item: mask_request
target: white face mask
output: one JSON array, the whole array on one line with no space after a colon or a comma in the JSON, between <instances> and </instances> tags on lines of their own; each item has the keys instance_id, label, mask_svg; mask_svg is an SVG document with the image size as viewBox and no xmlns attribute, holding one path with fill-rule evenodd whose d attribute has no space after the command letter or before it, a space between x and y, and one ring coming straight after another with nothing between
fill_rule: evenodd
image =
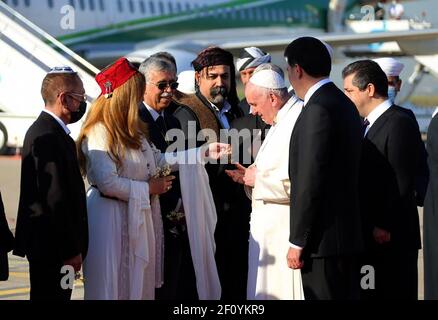
<instances>
[{"instance_id":1,"label":"white face mask","mask_svg":"<svg viewBox=\"0 0 438 320\"><path fill-rule=\"evenodd\" d=\"M393 104L395 103L395 99L397 95L397 91L395 87L393 86L388 86L388 97L389 101Z\"/></svg>"}]
</instances>

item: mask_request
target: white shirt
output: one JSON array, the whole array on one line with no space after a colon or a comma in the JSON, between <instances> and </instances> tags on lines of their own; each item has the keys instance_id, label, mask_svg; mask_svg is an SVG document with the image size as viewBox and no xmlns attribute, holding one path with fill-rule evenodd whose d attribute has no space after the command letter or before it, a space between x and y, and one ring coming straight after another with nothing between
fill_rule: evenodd
<instances>
[{"instance_id":1,"label":"white shirt","mask_svg":"<svg viewBox=\"0 0 438 320\"><path fill-rule=\"evenodd\" d=\"M306 106L306 105L315 92L324 85L332 82L329 78L328 78L321 80L312 86L307 92L304 98L304 106Z\"/></svg>"},{"instance_id":2,"label":"white shirt","mask_svg":"<svg viewBox=\"0 0 438 320\"><path fill-rule=\"evenodd\" d=\"M154 109L148 105L147 106L146 102L143 102L143 103L147 109L150 113L154 121L156 121L159 116L162 116L164 119L164 114L163 112L159 113Z\"/></svg>"},{"instance_id":3,"label":"white shirt","mask_svg":"<svg viewBox=\"0 0 438 320\"><path fill-rule=\"evenodd\" d=\"M373 110L370 113L366 118L367 119L369 123L366 129L365 130L364 136L366 136L369 130L378 118L391 107L392 103L388 100L385 100L384 102L379 105Z\"/></svg>"},{"instance_id":4,"label":"white shirt","mask_svg":"<svg viewBox=\"0 0 438 320\"><path fill-rule=\"evenodd\" d=\"M226 101L224 101L224 105L222 109L219 110L219 108L217 106L210 102L210 103L213 108L213 109L217 111L219 115L219 118L224 129L230 129L230 125L226 116L227 115L225 114L231 110L231 105Z\"/></svg>"},{"instance_id":5,"label":"white shirt","mask_svg":"<svg viewBox=\"0 0 438 320\"><path fill-rule=\"evenodd\" d=\"M70 131L65 123L57 116L53 113L47 109L43 109L43 112L45 112L52 116L61 126L68 136L72 132Z\"/></svg>"}]
</instances>

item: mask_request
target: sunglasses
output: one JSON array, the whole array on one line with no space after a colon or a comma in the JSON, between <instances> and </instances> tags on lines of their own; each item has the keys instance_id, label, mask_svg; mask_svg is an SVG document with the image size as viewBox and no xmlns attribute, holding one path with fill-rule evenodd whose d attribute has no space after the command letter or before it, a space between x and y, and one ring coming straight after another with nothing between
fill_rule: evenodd
<instances>
[{"instance_id":1,"label":"sunglasses","mask_svg":"<svg viewBox=\"0 0 438 320\"><path fill-rule=\"evenodd\" d=\"M162 81L157 83L149 82L148 83L154 84L159 90L163 91L167 88L170 87L170 89L174 90L178 88L179 84L179 83L175 81L169 82Z\"/></svg>"},{"instance_id":2,"label":"sunglasses","mask_svg":"<svg viewBox=\"0 0 438 320\"><path fill-rule=\"evenodd\" d=\"M87 101L87 96L84 94L75 93L71 92L67 92L64 94L72 96L75 99L79 101Z\"/></svg>"}]
</instances>

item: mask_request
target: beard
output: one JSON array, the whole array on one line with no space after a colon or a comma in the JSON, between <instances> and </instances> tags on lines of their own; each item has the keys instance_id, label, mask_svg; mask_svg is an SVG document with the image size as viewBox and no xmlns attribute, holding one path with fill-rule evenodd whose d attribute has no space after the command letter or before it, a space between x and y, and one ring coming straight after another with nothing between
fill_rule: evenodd
<instances>
[{"instance_id":1,"label":"beard","mask_svg":"<svg viewBox=\"0 0 438 320\"><path fill-rule=\"evenodd\" d=\"M219 107L223 107L223 106L228 94L227 89L224 87L215 87L210 89L210 95L212 104L213 103Z\"/></svg>"}]
</instances>

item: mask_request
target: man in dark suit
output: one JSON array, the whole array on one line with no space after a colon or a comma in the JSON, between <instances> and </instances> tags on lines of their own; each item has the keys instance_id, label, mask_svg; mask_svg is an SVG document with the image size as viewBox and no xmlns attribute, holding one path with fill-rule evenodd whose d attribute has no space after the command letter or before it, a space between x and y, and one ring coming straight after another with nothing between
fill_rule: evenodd
<instances>
[{"instance_id":1,"label":"man in dark suit","mask_svg":"<svg viewBox=\"0 0 438 320\"><path fill-rule=\"evenodd\" d=\"M354 105L328 78L331 70L331 59L329 50L323 42L311 37L302 37L293 41L285 50L289 79L298 97L304 101L304 107L295 125L290 142L289 175L291 183L290 218L290 248L286 255L289 268L301 269L305 299L355 299L359 297L359 273L357 269L357 255L363 248L357 186L360 160L361 137L361 124L359 115Z\"/></svg>"},{"instance_id":2,"label":"man in dark suit","mask_svg":"<svg viewBox=\"0 0 438 320\"><path fill-rule=\"evenodd\" d=\"M375 290L365 290L364 298L391 299L417 299L418 290L417 259L421 244L418 213L415 196L415 181L419 157L418 151L422 143L421 136L415 123L406 113L395 107L388 98L388 82L385 74L376 62L369 60L362 60L350 64L343 70L344 86L345 91L355 104L361 116L365 119L360 181L361 212L364 220L364 234L366 249L364 263L375 268Z\"/></svg>"},{"instance_id":3,"label":"man in dark suit","mask_svg":"<svg viewBox=\"0 0 438 320\"><path fill-rule=\"evenodd\" d=\"M193 146L205 143L196 139L201 130L206 129L215 134L218 140L221 136L221 131L227 135L233 120L244 115L238 106L233 56L229 52L217 47L209 47L199 53L197 57L192 63L195 70L196 93L192 95L181 94L176 97L177 101L183 105L175 111L174 115L179 121L185 135ZM210 187L213 195L217 213L217 222L215 231L216 251L215 257L222 289L222 299L245 299L247 277L249 226L248 222L251 206L240 185L234 183L225 173L225 169L234 169L233 165L213 164L207 164L206 169L209 176ZM190 130L189 124L194 124L193 130Z\"/></svg>"},{"instance_id":4,"label":"man in dark suit","mask_svg":"<svg viewBox=\"0 0 438 320\"><path fill-rule=\"evenodd\" d=\"M177 221L170 217L172 211L183 212L182 198L178 176L178 172L173 174L177 177L170 190L159 197L164 228L165 253L164 260L164 285L155 291L157 300L194 300L198 299L195 273L192 260L189 241L185 219ZM141 119L148 124L150 141L162 152L166 152L167 147L175 142L166 137L167 132L172 129L181 129L179 122L170 112L178 107L172 99L177 87L176 66L167 59L155 56L147 59L140 65L140 72L146 77L146 85L143 102L139 104L139 114ZM177 211L178 203L181 207Z\"/></svg>"},{"instance_id":5,"label":"man in dark suit","mask_svg":"<svg viewBox=\"0 0 438 320\"><path fill-rule=\"evenodd\" d=\"M428 160L429 167L431 178L428 185L424 207L423 233L424 245L424 300L438 300L438 214L437 210L438 206L438 145L438 116L435 114L429 126L427 136L427 150L429 155Z\"/></svg>"},{"instance_id":6,"label":"man in dark suit","mask_svg":"<svg viewBox=\"0 0 438 320\"><path fill-rule=\"evenodd\" d=\"M75 272L79 272L88 247L88 233L85 188L78 164L75 142L69 135L69 130L66 125L75 122L82 116L86 106L84 88L79 76L68 67L55 68L44 78L41 91L46 107L26 133L22 154L20 197L16 229L16 243L14 254L28 259L29 265L31 290L30 295L31 300L69 300L72 296L68 285L60 285L72 283L62 278L67 275L71 278L72 272L65 274L61 273L62 266L71 266Z\"/></svg>"},{"instance_id":7,"label":"man in dark suit","mask_svg":"<svg viewBox=\"0 0 438 320\"><path fill-rule=\"evenodd\" d=\"M8 260L8 252L13 249L14 238L10 230L7 222L3 203L2 198L0 192L0 281L6 281L9 275Z\"/></svg>"},{"instance_id":8,"label":"man in dark suit","mask_svg":"<svg viewBox=\"0 0 438 320\"><path fill-rule=\"evenodd\" d=\"M375 59L373 61L377 62L386 75L388 82L388 98L391 102L399 111L404 112L414 121L417 128L419 131L419 126L414 113L410 109L395 105L395 101L396 97L401 90L402 82L400 75L405 65L398 60L391 57L387 57ZM415 186L417 206L423 206L429 179L429 173L427 161L427 152L424 143L421 143L419 151L419 160L417 169Z\"/></svg>"}]
</instances>

